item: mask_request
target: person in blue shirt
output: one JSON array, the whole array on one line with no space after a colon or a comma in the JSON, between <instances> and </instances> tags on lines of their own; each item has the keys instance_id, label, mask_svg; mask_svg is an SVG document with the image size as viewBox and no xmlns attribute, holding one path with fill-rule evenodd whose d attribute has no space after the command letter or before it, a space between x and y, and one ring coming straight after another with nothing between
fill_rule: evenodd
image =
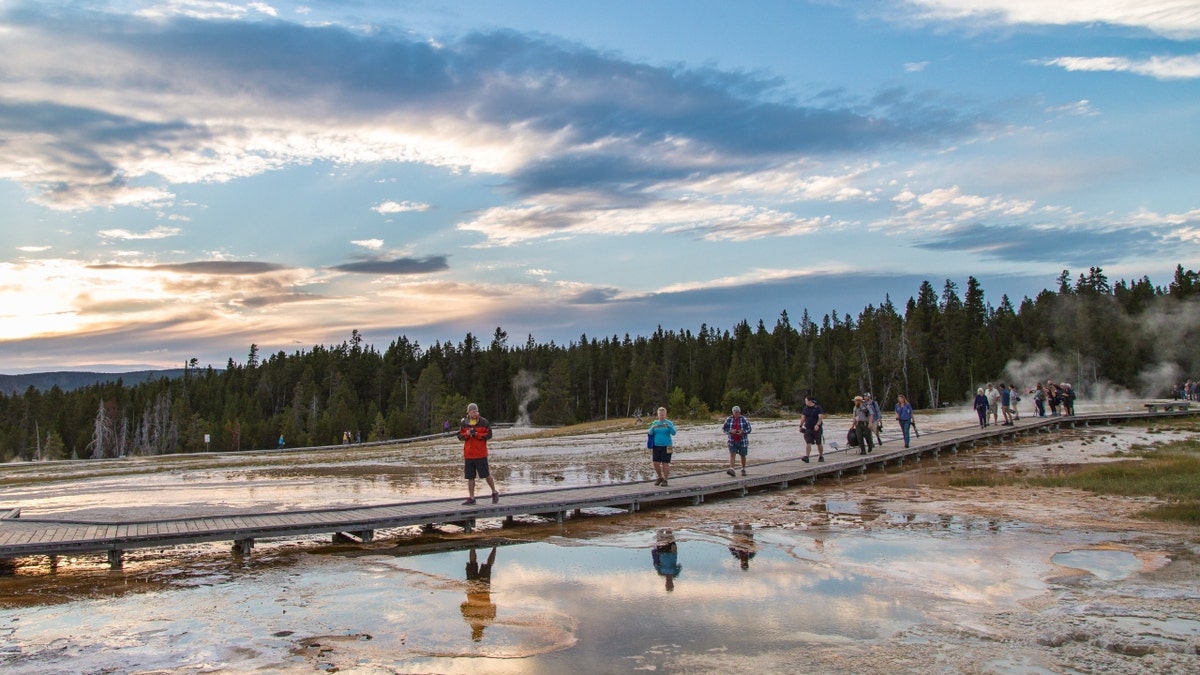
<instances>
[{"instance_id":1,"label":"person in blue shirt","mask_svg":"<svg viewBox=\"0 0 1200 675\"><path fill-rule=\"evenodd\" d=\"M908 448L910 443L910 434L913 417L913 409L906 396L900 393L895 410L897 420L901 429L905 448Z\"/></svg>"},{"instance_id":2,"label":"person in blue shirt","mask_svg":"<svg viewBox=\"0 0 1200 675\"><path fill-rule=\"evenodd\" d=\"M657 477L654 485L663 486L668 486L669 473L672 450L672 438L676 433L675 425L667 417L667 411L665 407L658 407L656 420L651 423L648 432L651 437L652 453L652 461Z\"/></svg>"}]
</instances>

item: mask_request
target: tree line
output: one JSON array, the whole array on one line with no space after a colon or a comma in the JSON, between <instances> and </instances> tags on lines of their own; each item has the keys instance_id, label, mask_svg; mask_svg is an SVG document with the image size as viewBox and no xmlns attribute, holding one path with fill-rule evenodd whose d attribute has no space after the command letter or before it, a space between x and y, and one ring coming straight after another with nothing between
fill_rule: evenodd
<instances>
[{"instance_id":1,"label":"tree line","mask_svg":"<svg viewBox=\"0 0 1200 675\"><path fill-rule=\"evenodd\" d=\"M947 278L939 291L926 280L899 310L888 295L879 306L869 305L855 317L833 311L815 320L806 309L796 321L783 309L773 326L745 321L724 329L702 324L696 331L658 329L650 336L581 337L564 345L536 342L531 334L518 345L498 326L486 344L470 332L458 343L438 342L425 348L401 335L382 351L364 343L356 329L343 344L264 355L252 344L244 364L229 360L223 371L189 362L182 375L126 386L119 380L71 390L28 388L22 395L0 395L0 458L4 460L91 458L271 448L282 438L288 447L339 444L348 430L355 439L374 441L441 432L447 422L454 426L470 400L478 403L491 421L556 425L626 416L665 405L675 418L704 418L738 405L755 415L778 415L812 393L829 413L847 412L854 394L870 391L887 405L904 392L917 409L965 402L985 380L1031 387L1038 380L1070 381L1084 399L1118 388L1145 395L1164 396L1200 363L1196 315L1200 275L1179 265L1167 287L1154 286L1147 277L1112 284L1098 266L1074 277L1064 269L1056 285L1014 306L1006 294L991 305L977 279L968 277L964 290Z\"/></svg>"}]
</instances>

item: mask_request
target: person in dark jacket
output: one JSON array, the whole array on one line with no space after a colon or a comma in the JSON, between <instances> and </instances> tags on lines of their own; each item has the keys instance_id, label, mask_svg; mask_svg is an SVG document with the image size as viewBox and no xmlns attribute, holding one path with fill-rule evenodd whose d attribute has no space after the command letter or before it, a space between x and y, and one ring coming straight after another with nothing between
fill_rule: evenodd
<instances>
[{"instance_id":1,"label":"person in dark jacket","mask_svg":"<svg viewBox=\"0 0 1200 675\"><path fill-rule=\"evenodd\" d=\"M989 402L987 397L984 392L983 388L979 388L974 399L974 406L979 418L980 427L983 428L988 425L987 418L988 418Z\"/></svg>"}]
</instances>

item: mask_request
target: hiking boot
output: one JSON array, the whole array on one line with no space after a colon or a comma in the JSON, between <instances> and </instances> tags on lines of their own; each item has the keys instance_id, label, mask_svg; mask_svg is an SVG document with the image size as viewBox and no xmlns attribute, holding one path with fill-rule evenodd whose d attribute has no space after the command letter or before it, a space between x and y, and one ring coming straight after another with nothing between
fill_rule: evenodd
<instances>
[{"instance_id":1,"label":"hiking boot","mask_svg":"<svg viewBox=\"0 0 1200 675\"><path fill-rule=\"evenodd\" d=\"M733 469L728 469L726 472L729 476L734 477L737 475Z\"/></svg>"},{"instance_id":2,"label":"hiking boot","mask_svg":"<svg viewBox=\"0 0 1200 675\"><path fill-rule=\"evenodd\" d=\"M665 487L668 486L668 481L665 479L664 478L661 482L661 486Z\"/></svg>"},{"instance_id":3,"label":"hiking boot","mask_svg":"<svg viewBox=\"0 0 1200 675\"><path fill-rule=\"evenodd\" d=\"M742 469L741 471L741 475L743 476L747 476L747 473L745 469Z\"/></svg>"},{"instance_id":4,"label":"hiking boot","mask_svg":"<svg viewBox=\"0 0 1200 675\"><path fill-rule=\"evenodd\" d=\"M803 462L808 463L810 462L810 460L808 456L804 456L800 458Z\"/></svg>"},{"instance_id":5,"label":"hiking boot","mask_svg":"<svg viewBox=\"0 0 1200 675\"><path fill-rule=\"evenodd\" d=\"M476 500L473 498L469 498L462 502L462 505L472 505L476 504Z\"/></svg>"},{"instance_id":6,"label":"hiking boot","mask_svg":"<svg viewBox=\"0 0 1200 675\"><path fill-rule=\"evenodd\" d=\"M493 492L491 496L492 502L493 504L498 503L500 496L498 492Z\"/></svg>"},{"instance_id":7,"label":"hiking boot","mask_svg":"<svg viewBox=\"0 0 1200 675\"><path fill-rule=\"evenodd\" d=\"M817 461L820 462L824 462L824 460L823 455L819 455Z\"/></svg>"},{"instance_id":8,"label":"hiking boot","mask_svg":"<svg viewBox=\"0 0 1200 675\"><path fill-rule=\"evenodd\" d=\"M661 486L663 483L663 479L659 478L655 480L654 485L657 486Z\"/></svg>"}]
</instances>

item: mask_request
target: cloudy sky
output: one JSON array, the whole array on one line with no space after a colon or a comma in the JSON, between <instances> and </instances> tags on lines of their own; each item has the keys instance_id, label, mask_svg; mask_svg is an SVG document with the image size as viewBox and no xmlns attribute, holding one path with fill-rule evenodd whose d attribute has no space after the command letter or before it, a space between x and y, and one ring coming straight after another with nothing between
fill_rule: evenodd
<instances>
[{"instance_id":1,"label":"cloudy sky","mask_svg":"<svg viewBox=\"0 0 1200 675\"><path fill-rule=\"evenodd\" d=\"M1200 4L1192 0L803 0L412 1L0 0L0 372L161 367L244 361L252 342L265 354L342 343L355 329L380 350L401 334L426 346L506 330L510 344L649 334L656 329L730 328L742 319L774 325L781 314L852 314L889 296L901 308L922 281L980 279L992 305L1054 287L1058 273L1101 266L1112 280L1148 277L1165 286L1176 264L1200 269Z\"/></svg>"}]
</instances>

